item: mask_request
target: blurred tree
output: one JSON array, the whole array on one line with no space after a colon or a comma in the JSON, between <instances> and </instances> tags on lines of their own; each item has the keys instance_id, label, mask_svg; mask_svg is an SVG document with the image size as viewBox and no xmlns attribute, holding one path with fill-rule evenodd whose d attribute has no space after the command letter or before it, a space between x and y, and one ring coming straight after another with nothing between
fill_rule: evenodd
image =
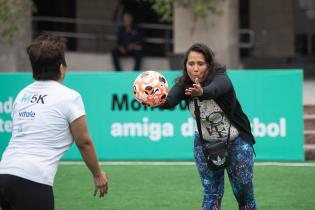
<instances>
[{"instance_id":1,"label":"blurred tree","mask_svg":"<svg viewBox=\"0 0 315 210\"><path fill-rule=\"evenodd\" d=\"M0 40L2 43L6 43L12 45L15 37L16 37L19 32L20 25L21 21L17 21L18 18L23 17L22 13L27 12L22 8L26 8L22 5L28 4L32 5L32 1L30 0L0 0Z\"/></svg>"},{"instance_id":2,"label":"blurred tree","mask_svg":"<svg viewBox=\"0 0 315 210\"><path fill-rule=\"evenodd\" d=\"M190 9L193 15L193 22L195 23L197 22L199 18L203 20L206 30L207 29L209 24L207 23L209 13L210 14L219 15L220 17L224 13L222 8L220 8L219 3L224 1L226 0L140 0L143 1L148 1L152 3L152 7L157 13L161 18L159 19L163 22L172 22L173 18L173 8L174 6L179 7L184 7L182 8ZM194 33L196 24L193 24L193 25L190 31L192 35Z\"/></svg>"},{"instance_id":3,"label":"blurred tree","mask_svg":"<svg viewBox=\"0 0 315 210\"><path fill-rule=\"evenodd\" d=\"M220 7L219 9L217 2L223 1L225 0L148 0L152 2L152 6L155 11L161 16L161 21L165 21L168 22L172 21L173 17L173 5L180 6L178 7L190 8L193 14L196 18L196 19L200 18L206 21L207 18L209 13L211 13L217 15L223 15L223 11Z\"/></svg>"}]
</instances>

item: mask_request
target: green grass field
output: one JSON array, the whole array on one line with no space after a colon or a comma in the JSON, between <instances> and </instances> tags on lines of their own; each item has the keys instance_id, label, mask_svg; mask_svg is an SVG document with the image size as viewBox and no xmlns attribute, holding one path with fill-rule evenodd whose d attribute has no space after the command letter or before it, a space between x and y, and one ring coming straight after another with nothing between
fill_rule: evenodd
<instances>
[{"instance_id":1,"label":"green grass field","mask_svg":"<svg viewBox=\"0 0 315 210\"><path fill-rule=\"evenodd\" d=\"M195 210L200 209L202 194L200 180L194 165L105 165L102 166L109 176L109 193L105 198L101 199L92 196L93 190L92 178L85 165L80 164L60 165L55 181L55 185L54 190L56 210L92 210L94 209L105 210ZM315 166L268 166L256 165L254 175L255 193L258 209L263 210L308 210L315 209ZM222 209L225 210L234 210L238 209L226 176L225 192Z\"/></svg>"}]
</instances>

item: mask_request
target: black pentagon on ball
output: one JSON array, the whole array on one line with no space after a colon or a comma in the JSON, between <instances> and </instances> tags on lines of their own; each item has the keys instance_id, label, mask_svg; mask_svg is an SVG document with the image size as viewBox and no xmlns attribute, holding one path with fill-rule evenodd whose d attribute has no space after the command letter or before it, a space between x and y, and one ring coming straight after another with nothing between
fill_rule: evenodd
<instances>
[{"instance_id":1,"label":"black pentagon on ball","mask_svg":"<svg viewBox=\"0 0 315 210\"><path fill-rule=\"evenodd\" d=\"M136 87L134 84L133 89L133 93L136 94L136 90L137 92Z\"/></svg>"},{"instance_id":2,"label":"black pentagon on ball","mask_svg":"<svg viewBox=\"0 0 315 210\"><path fill-rule=\"evenodd\" d=\"M159 81L165 83L166 83L166 81L164 77L163 76L159 76Z\"/></svg>"},{"instance_id":3,"label":"black pentagon on ball","mask_svg":"<svg viewBox=\"0 0 315 210\"><path fill-rule=\"evenodd\" d=\"M149 72L143 72L140 76L141 78L145 78L149 76Z\"/></svg>"},{"instance_id":4,"label":"black pentagon on ball","mask_svg":"<svg viewBox=\"0 0 315 210\"><path fill-rule=\"evenodd\" d=\"M148 95L152 95L153 93L153 87L151 86L146 86L145 89L145 93Z\"/></svg>"}]
</instances>

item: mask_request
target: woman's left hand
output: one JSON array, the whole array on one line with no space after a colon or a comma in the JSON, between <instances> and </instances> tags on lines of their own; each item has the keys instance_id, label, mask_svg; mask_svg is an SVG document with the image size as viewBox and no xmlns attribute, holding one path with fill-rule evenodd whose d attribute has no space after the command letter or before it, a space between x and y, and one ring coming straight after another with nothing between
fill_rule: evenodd
<instances>
[{"instance_id":1,"label":"woman's left hand","mask_svg":"<svg viewBox=\"0 0 315 210\"><path fill-rule=\"evenodd\" d=\"M192 85L194 86L186 89L185 90L185 95L188 95L194 97L198 96L202 96L203 94L203 88L202 88L198 79L197 77L195 80L195 83Z\"/></svg>"}]
</instances>

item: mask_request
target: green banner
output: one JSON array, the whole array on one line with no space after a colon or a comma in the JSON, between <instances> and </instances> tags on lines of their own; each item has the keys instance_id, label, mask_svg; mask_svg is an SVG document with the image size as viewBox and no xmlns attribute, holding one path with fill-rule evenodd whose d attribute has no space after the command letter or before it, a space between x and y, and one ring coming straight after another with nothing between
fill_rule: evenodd
<instances>
[{"instance_id":1,"label":"green banner","mask_svg":"<svg viewBox=\"0 0 315 210\"><path fill-rule=\"evenodd\" d=\"M183 102L173 110L163 110L147 108L138 103L133 97L132 88L133 82L140 72L68 72L64 84L77 91L82 95L86 110L89 129L95 143L99 159L104 160L193 160L193 146L194 122ZM270 70L266 71L260 70L232 70L228 73L235 87L240 103L250 119L252 130L256 140L255 149L257 155L255 160L304 160L302 89L303 75L301 70ZM18 92L25 86L33 81L30 73L0 73L0 154L2 154L11 136L12 125L11 114L13 101ZM72 146L64 156L63 160L82 160L76 146ZM180 72L165 71L161 72L167 79L171 87L175 77L180 76Z\"/></svg>"}]
</instances>

